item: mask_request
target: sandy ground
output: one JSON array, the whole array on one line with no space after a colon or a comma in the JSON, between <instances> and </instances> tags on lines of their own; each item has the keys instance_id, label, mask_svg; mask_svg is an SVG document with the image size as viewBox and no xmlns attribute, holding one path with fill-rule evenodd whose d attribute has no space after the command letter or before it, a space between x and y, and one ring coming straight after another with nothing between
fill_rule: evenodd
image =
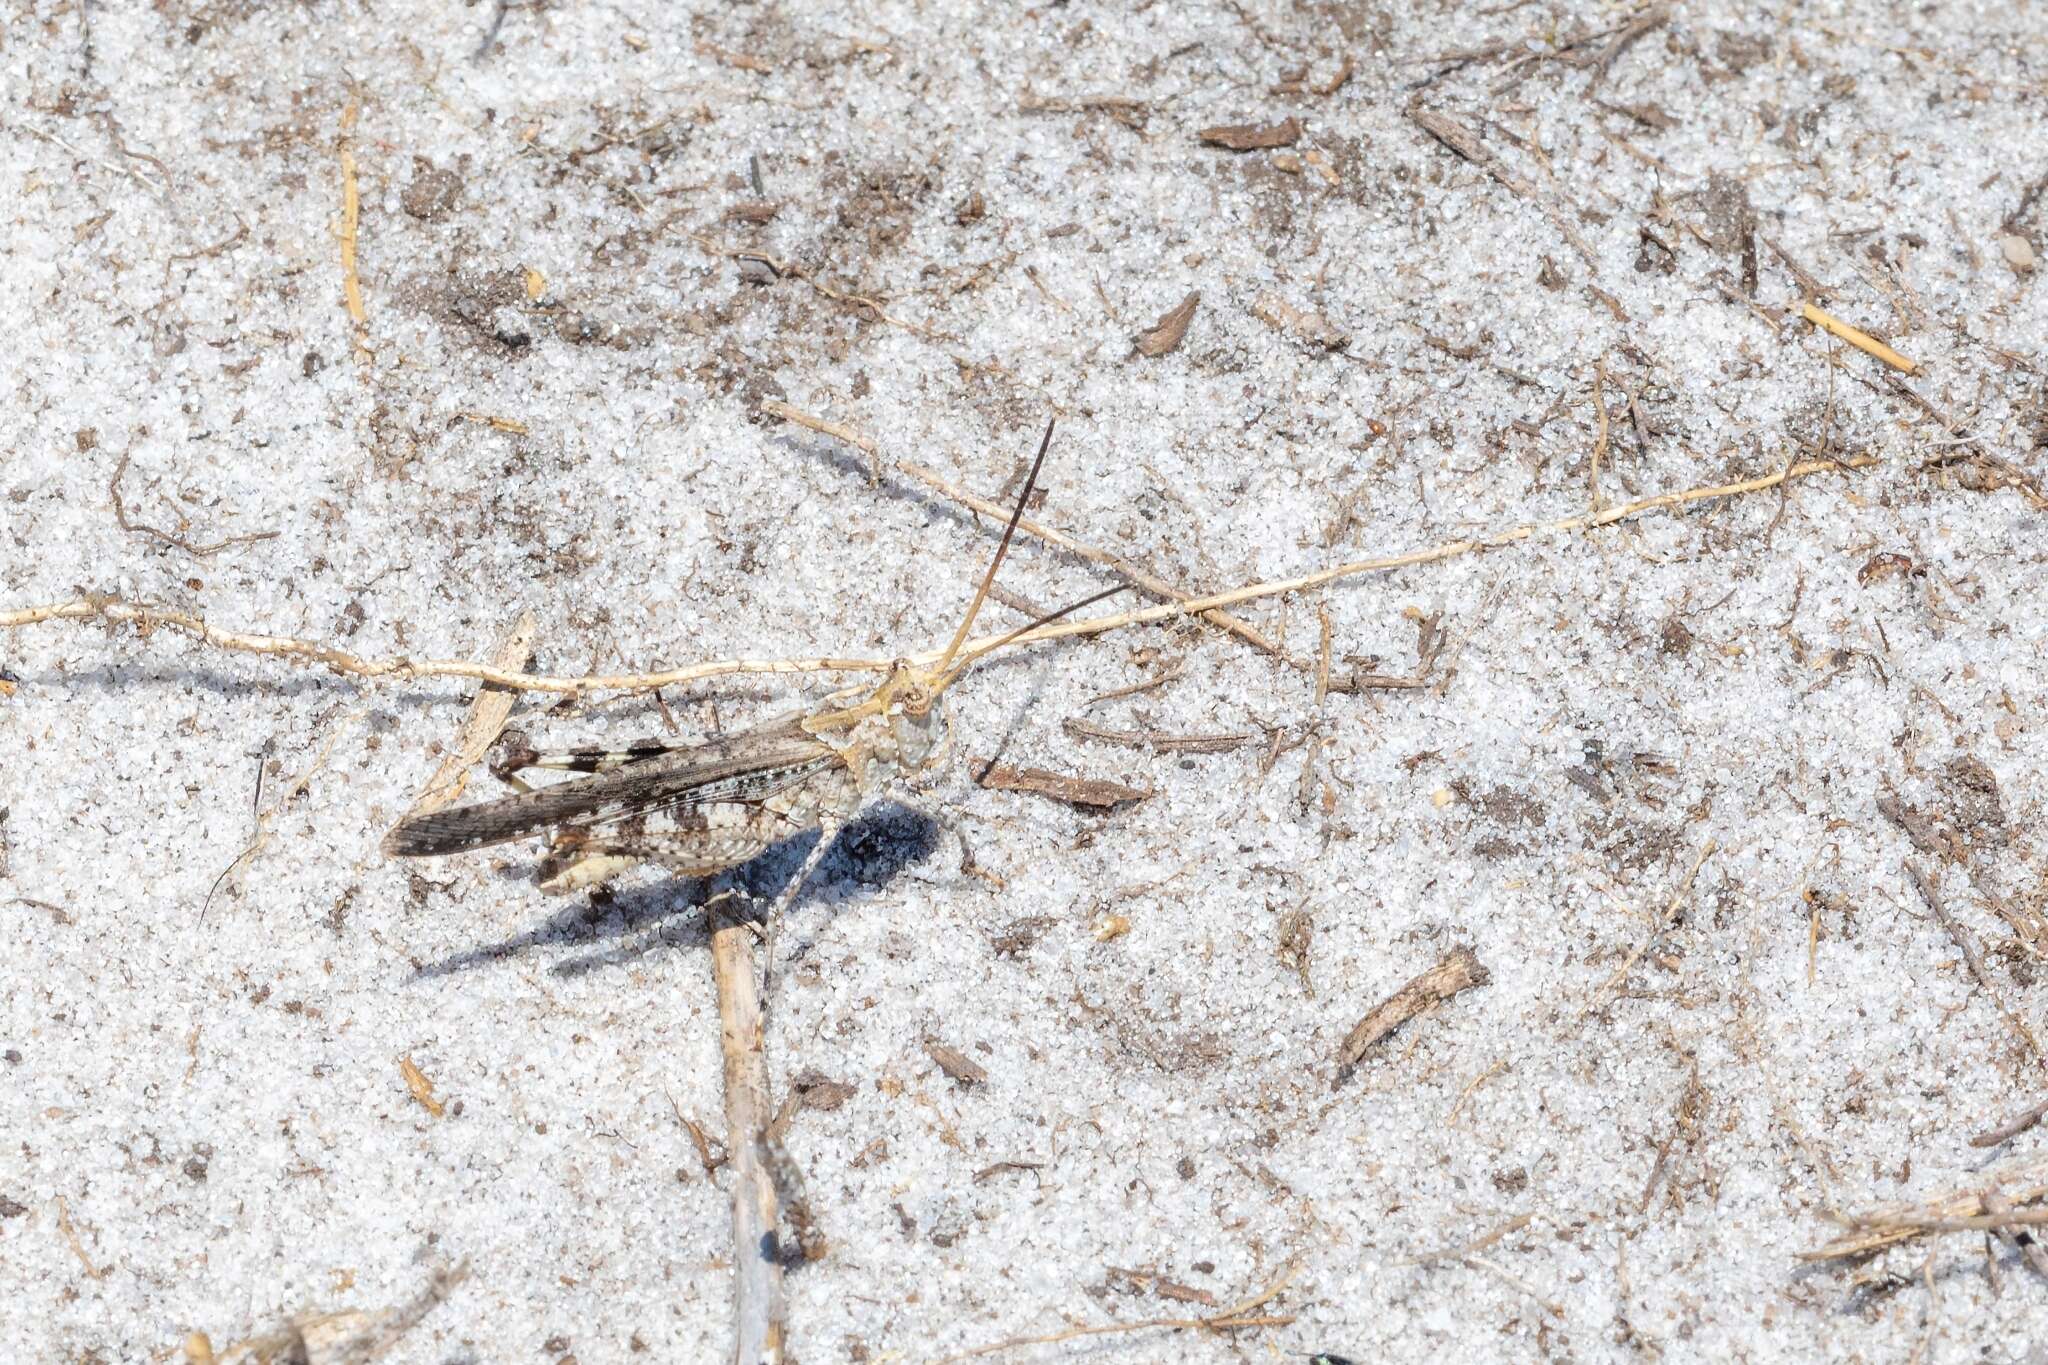
<instances>
[{"instance_id":1,"label":"sandy ground","mask_svg":"<svg viewBox=\"0 0 2048 1365\"><path fill-rule=\"evenodd\" d=\"M795 1355L806 1361L922 1361L1014 1338L1217 1313L1280 1286L1235 1333L1150 1328L1010 1349L994 1359L2037 1360L2048 1350L2048 1285L2014 1243L1956 1230L1813 1264L1840 1216L1960 1195L1944 1218L2040 1197L2042 1130L1972 1144L2041 1098L2048 894L2042 828L2048 505L2042 5L1671 6L521 4L517 6L12 3L0 31L1 611L97 591L376 657L478 658L531 609L538 669L575 675L742 656L882 655L943 642L992 550L996 530L898 469L913 460L996 500L1014 496L1043 421L1061 421L1036 517L1189 591L1211 591L1834 458L1866 465L1239 607L1275 649L1187 620L1012 653L954 694L963 754L1150 791L1104 812L977 784L965 757L848 830L785 924L769 1054L827 1256L788 1276ZM177 631L57 622L0 633L0 1338L21 1361L169 1361L316 1314L403 1306L457 1262L469 1272L384 1358L425 1362L712 1360L726 1349L732 1250L725 1193L685 1124L722 1150L717 1017L694 891L641 872L605 894L549 899L533 886L534 844L403 866L377 847L459 731L473 688L455 679L366 680L202 646ZM838 681L814 676L521 702L513 724L552 744L702 735L810 703ZM1119 581L1098 563L1027 540L1005 569L996 627ZM1459 948L1486 976L1338 1066L1353 1025ZM1799 320L1802 299L1887 341L1918 367L1904 372ZM881 482L863 453L760 412L767 399L853 426L878 445ZM769 896L803 855L798 842L740 879ZM935 1047L986 1071L952 1080Z\"/></svg>"}]
</instances>

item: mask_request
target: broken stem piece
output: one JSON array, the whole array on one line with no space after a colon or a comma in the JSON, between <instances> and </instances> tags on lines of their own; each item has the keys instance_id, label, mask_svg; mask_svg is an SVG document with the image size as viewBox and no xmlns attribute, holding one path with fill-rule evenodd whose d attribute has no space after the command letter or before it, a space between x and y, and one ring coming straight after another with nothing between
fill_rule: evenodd
<instances>
[{"instance_id":1,"label":"broken stem piece","mask_svg":"<svg viewBox=\"0 0 2048 1365\"><path fill-rule=\"evenodd\" d=\"M1120 556L1092 547L1054 528L1020 516L1017 529L1109 569L1150 595L1168 602L1186 601L1191 595ZM779 400L765 399L761 411L842 441L867 454L877 466L880 461L879 443L852 428L809 414ZM898 460L897 468L950 500L1001 523L1008 520L1010 509L967 492L932 470L911 461ZM1203 613L1203 618L1288 663L1294 662L1274 643L1249 624L1220 610Z\"/></svg>"},{"instance_id":2,"label":"broken stem piece","mask_svg":"<svg viewBox=\"0 0 2048 1365\"><path fill-rule=\"evenodd\" d=\"M1903 373L1916 374L1920 368L1917 363L1905 357L1881 341L1827 313L1809 302L1803 302L1800 310L1802 318Z\"/></svg>"},{"instance_id":3,"label":"broken stem piece","mask_svg":"<svg viewBox=\"0 0 2048 1365\"><path fill-rule=\"evenodd\" d=\"M1488 984L1491 977L1470 948L1460 946L1435 965L1407 983L1368 1014L1350 1031L1340 1048L1338 1056L1340 1070L1348 1072L1374 1044L1417 1015L1467 989Z\"/></svg>"},{"instance_id":4,"label":"broken stem piece","mask_svg":"<svg viewBox=\"0 0 2048 1365\"><path fill-rule=\"evenodd\" d=\"M786 1332L782 1263L777 1235L777 1196L762 1150L762 1139L772 1116L766 1068L761 1005L752 948L754 929L746 922L726 919L712 903L706 906L720 1024L728 1150L732 1174L734 1365L761 1365L782 1361Z\"/></svg>"}]
</instances>

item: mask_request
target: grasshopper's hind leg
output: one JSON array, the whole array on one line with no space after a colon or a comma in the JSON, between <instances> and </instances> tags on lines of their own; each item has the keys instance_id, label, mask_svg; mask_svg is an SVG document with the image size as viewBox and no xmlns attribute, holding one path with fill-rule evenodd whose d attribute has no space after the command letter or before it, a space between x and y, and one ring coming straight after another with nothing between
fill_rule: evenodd
<instances>
[{"instance_id":1,"label":"grasshopper's hind leg","mask_svg":"<svg viewBox=\"0 0 2048 1365\"><path fill-rule=\"evenodd\" d=\"M644 863L652 863L680 877L707 877L751 861L773 843L780 834L758 823L719 827L716 807L687 807L643 817L618 828L568 828L558 832L540 871L540 888L547 893L564 894L599 884Z\"/></svg>"},{"instance_id":2,"label":"grasshopper's hind leg","mask_svg":"<svg viewBox=\"0 0 2048 1365\"><path fill-rule=\"evenodd\" d=\"M779 930L783 918L828 851L834 844L844 824L841 819L829 818L821 823L817 840L796 873L785 886L773 904L765 921L763 982L762 995L765 1002L772 1006L777 967L777 949Z\"/></svg>"}]
</instances>

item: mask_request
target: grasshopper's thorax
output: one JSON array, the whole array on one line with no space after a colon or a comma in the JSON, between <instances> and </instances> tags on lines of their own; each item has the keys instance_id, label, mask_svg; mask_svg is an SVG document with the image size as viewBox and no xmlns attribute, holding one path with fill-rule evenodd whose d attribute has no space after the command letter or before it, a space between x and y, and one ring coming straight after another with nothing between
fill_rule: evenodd
<instances>
[{"instance_id":1,"label":"grasshopper's thorax","mask_svg":"<svg viewBox=\"0 0 2048 1365\"><path fill-rule=\"evenodd\" d=\"M804 729L839 753L867 789L896 777L913 778L942 762L951 737L943 700L931 678L905 661L898 661L883 684L861 702L844 710L823 712L806 719Z\"/></svg>"}]
</instances>

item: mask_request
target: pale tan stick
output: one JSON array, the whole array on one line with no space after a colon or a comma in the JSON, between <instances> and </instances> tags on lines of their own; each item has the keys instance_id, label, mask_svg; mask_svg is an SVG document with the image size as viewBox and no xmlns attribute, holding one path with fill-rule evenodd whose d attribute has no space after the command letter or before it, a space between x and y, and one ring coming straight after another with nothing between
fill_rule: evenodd
<instances>
[{"instance_id":1,"label":"pale tan stick","mask_svg":"<svg viewBox=\"0 0 2048 1365\"><path fill-rule=\"evenodd\" d=\"M459 799L466 787L468 770L486 754L504 729L516 695L512 690L488 683L479 689L458 742L446 755L407 813L407 818L441 809ZM493 667L519 670L530 659L539 624L531 611L523 611L492 657Z\"/></svg>"},{"instance_id":2,"label":"pale tan stick","mask_svg":"<svg viewBox=\"0 0 2048 1365\"><path fill-rule=\"evenodd\" d=\"M734 674L787 674L821 672L886 672L894 660L869 658L729 659L647 674L564 676L520 673L473 662L405 658L363 659L317 641L235 632L211 626L196 615L94 594L69 601L0 612L0 630L55 620L103 620L134 625L140 630L166 625L226 650L301 659L347 677L416 679L434 677L471 678L518 690L557 693L650 690ZM1367 573L1436 562L1495 549L1543 535L1605 527L1651 511L1753 493L1816 474L1866 468L1879 462L1871 456L1799 463L1753 479L1656 495L1588 514L1517 526L1481 537L1459 540L1398 555L1352 561L1298 577L1262 582L1218 594L1115 615L1053 624L1014 637L1018 644L1150 624L1267 597L1296 592ZM966 642L961 651L968 655L1006 638L993 635ZM912 663L935 664L944 651L934 650L911 656Z\"/></svg>"},{"instance_id":3,"label":"pale tan stick","mask_svg":"<svg viewBox=\"0 0 2048 1365\"><path fill-rule=\"evenodd\" d=\"M100 620L133 625L143 634L159 626L170 627L223 650L291 658L321 665L338 675L367 678L395 677L407 680L437 677L474 679L513 690L558 693L597 691L643 691L733 674L851 671L887 671L890 659L725 660L657 673L574 677L531 674L468 661L360 658L318 641L238 632L212 627L200 615L92 594L65 602L0 613L0 628L13 628L51 620Z\"/></svg>"},{"instance_id":4,"label":"pale tan stick","mask_svg":"<svg viewBox=\"0 0 2048 1365\"><path fill-rule=\"evenodd\" d=\"M1870 335L1834 317L1809 302L1801 304L1801 315L1804 319L1894 368L1908 374L1919 372L1919 365Z\"/></svg>"},{"instance_id":5,"label":"pale tan stick","mask_svg":"<svg viewBox=\"0 0 2048 1365\"><path fill-rule=\"evenodd\" d=\"M767 1078L760 997L752 948L754 928L744 922L727 920L712 905L706 905L721 1031L728 1151L732 1175L732 1220L734 1240L734 1365L756 1365L781 1360L787 1333L782 1264L777 1251L777 1196L760 1147L772 1115Z\"/></svg>"},{"instance_id":6,"label":"pale tan stick","mask_svg":"<svg viewBox=\"0 0 2048 1365\"><path fill-rule=\"evenodd\" d=\"M1153 596L1169 602L1185 602L1191 595L1126 559L1090 546L1056 529L1023 517L1018 520L1018 529L1067 550L1088 561L1102 565ZM845 425L814 416L776 399L765 399L760 410L852 445L880 463L879 445L872 439ZM1007 522L1011 510L967 492L928 467L906 460L897 460L896 468L955 502L1000 522ZM1219 610L1202 613L1204 618L1291 665L1296 662L1252 625Z\"/></svg>"},{"instance_id":7,"label":"pale tan stick","mask_svg":"<svg viewBox=\"0 0 2048 1365\"><path fill-rule=\"evenodd\" d=\"M1749 480L1658 495L1611 507L1597 514L1582 514L1541 523L1528 523L1483 537L1455 541L1398 555L1353 561L1291 579L1272 580L1180 603L1079 621L1052 624L1016 637L1017 644L1077 635L1095 634L1132 625L1147 624L1256 599L1301 591L1360 574L1441 561L1498 548L1545 534L1597 528L1619 522L1648 511L1762 491L1791 480L1824 472L1863 468L1878 462L1872 456L1805 462ZM974 641L965 646L968 652L986 642Z\"/></svg>"}]
</instances>

